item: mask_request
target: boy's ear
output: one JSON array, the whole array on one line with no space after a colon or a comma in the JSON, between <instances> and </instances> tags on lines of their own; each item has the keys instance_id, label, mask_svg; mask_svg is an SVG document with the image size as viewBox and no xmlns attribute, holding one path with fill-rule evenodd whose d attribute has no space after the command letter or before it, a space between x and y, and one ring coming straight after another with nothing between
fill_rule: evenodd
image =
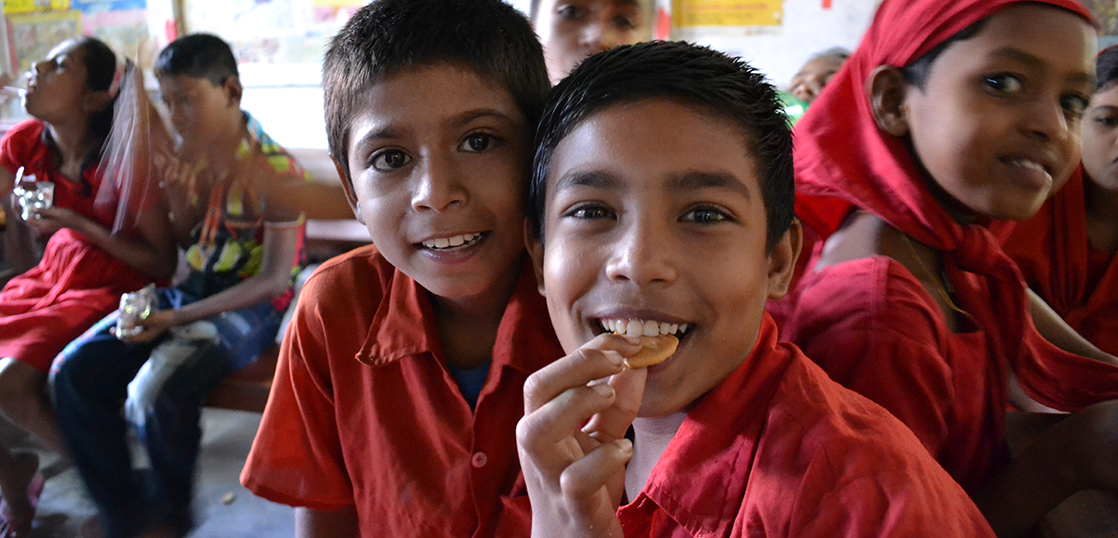
<instances>
[{"instance_id":1,"label":"boy's ear","mask_svg":"<svg viewBox=\"0 0 1118 538\"><path fill-rule=\"evenodd\" d=\"M229 76L221 86L227 97L227 101L230 106L235 106L239 108L243 93L243 87L237 76Z\"/></svg>"},{"instance_id":2,"label":"boy's ear","mask_svg":"<svg viewBox=\"0 0 1118 538\"><path fill-rule=\"evenodd\" d=\"M876 68L866 81L867 91L870 96L872 109L877 125L885 132L896 137L902 137L908 134L908 129L905 105L905 97L909 87L901 70L892 66L884 65Z\"/></svg>"},{"instance_id":3,"label":"boy's ear","mask_svg":"<svg viewBox=\"0 0 1118 538\"><path fill-rule=\"evenodd\" d=\"M335 166L346 198L354 213L356 219L363 224L365 223L352 183L346 174L343 167L337 161L333 156L331 160Z\"/></svg>"},{"instance_id":4,"label":"boy's ear","mask_svg":"<svg viewBox=\"0 0 1118 538\"><path fill-rule=\"evenodd\" d=\"M100 111L111 105L114 97L107 91L99 91L87 92L83 104L83 108L89 115Z\"/></svg>"},{"instance_id":5,"label":"boy's ear","mask_svg":"<svg viewBox=\"0 0 1118 538\"><path fill-rule=\"evenodd\" d=\"M526 217L523 222L523 229L524 241L530 256L532 260L538 287L538 292L544 296L545 292L543 273L543 242L532 233L529 221Z\"/></svg>"},{"instance_id":6,"label":"boy's ear","mask_svg":"<svg viewBox=\"0 0 1118 538\"><path fill-rule=\"evenodd\" d=\"M769 255L768 288L768 298L776 300L783 298L788 292L791 285L795 270L802 246L802 226L798 218L793 218L791 225L771 251Z\"/></svg>"}]
</instances>

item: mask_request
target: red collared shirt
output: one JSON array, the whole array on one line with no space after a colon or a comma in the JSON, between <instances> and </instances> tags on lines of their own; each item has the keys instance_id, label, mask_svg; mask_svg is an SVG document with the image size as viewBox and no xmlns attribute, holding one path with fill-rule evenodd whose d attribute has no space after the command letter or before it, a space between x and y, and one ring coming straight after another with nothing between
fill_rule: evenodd
<instances>
[{"instance_id":1,"label":"red collared shirt","mask_svg":"<svg viewBox=\"0 0 1118 538\"><path fill-rule=\"evenodd\" d=\"M912 536L993 537L991 529L963 490L938 466L911 432L881 407L831 381L793 345L777 344L775 323L766 315L754 352L726 380L705 395L690 412L652 472L644 489L633 502L618 509L626 537L758 536L823 537Z\"/></svg>"},{"instance_id":2,"label":"red collared shirt","mask_svg":"<svg viewBox=\"0 0 1118 538\"><path fill-rule=\"evenodd\" d=\"M280 503L320 510L334 510L356 505L362 536L473 537L529 536L529 506L515 446L515 427L523 412L523 386L529 374L563 355L553 332L530 265L526 261L497 333L489 375L473 413L445 366L427 291L393 267L370 245L325 263L307 281L281 349L275 384L259 430L240 480L257 495Z\"/></svg>"}]
</instances>

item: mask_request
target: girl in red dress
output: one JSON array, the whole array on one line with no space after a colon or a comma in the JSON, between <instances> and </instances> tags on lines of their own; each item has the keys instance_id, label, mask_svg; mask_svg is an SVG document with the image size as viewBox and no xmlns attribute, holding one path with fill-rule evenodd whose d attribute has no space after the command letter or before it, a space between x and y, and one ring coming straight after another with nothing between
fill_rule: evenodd
<instances>
[{"instance_id":1,"label":"girl in red dress","mask_svg":"<svg viewBox=\"0 0 1118 538\"><path fill-rule=\"evenodd\" d=\"M129 216L123 229L113 230L117 209L128 204L106 203L100 188L103 178L97 167L113 118L113 105L120 85L116 56L104 43L91 37L58 44L29 74L25 106L32 119L14 126L0 143L0 197L7 198L21 167L23 181L54 183L54 207L35 211L32 219L9 225L26 225L42 237L50 235L40 264L10 281L0 292L0 410L7 419L37 437L59 453L64 453L44 384L51 362L64 346L117 307L122 293L135 291L150 281L168 279L174 271L177 256L162 200L147 200L145 210ZM43 479L37 472L38 458L32 453L14 453L0 445L0 538L16 538L28 535Z\"/></svg>"}]
</instances>

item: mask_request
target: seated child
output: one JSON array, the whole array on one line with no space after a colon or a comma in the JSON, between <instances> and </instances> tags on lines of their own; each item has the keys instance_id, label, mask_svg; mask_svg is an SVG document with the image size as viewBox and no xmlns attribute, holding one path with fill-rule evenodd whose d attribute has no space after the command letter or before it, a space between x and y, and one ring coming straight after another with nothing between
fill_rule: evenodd
<instances>
[{"instance_id":1,"label":"seated child","mask_svg":"<svg viewBox=\"0 0 1118 538\"><path fill-rule=\"evenodd\" d=\"M231 372L251 362L274 338L282 315L292 295L293 277L302 263L302 215L288 203L287 188L299 188L309 178L239 105L242 91L232 50L218 37L200 34L177 39L160 53L154 66L163 99L170 109L172 122L182 138L180 174L165 178L173 225L184 246L190 271L180 285L158 290L159 309L138 324L142 331L132 336L113 334L119 312L105 318L63 350L52 367L50 379L60 427L80 475L99 510L101 529L108 538L150 535L184 536L192 527L191 503L194 469L200 437L200 410L210 390ZM132 472L125 414L137 428L148 453L154 479L151 499Z\"/></svg>"},{"instance_id":2,"label":"seated child","mask_svg":"<svg viewBox=\"0 0 1118 538\"><path fill-rule=\"evenodd\" d=\"M787 89L794 97L809 105L820 95L827 84L842 66L851 53L843 47L835 47L812 55L793 78Z\"/></svg>"},{"instance_id":3,"label":"seated child","mask_svg":"<svg viewBox=\"0 0 1118 538\"><path fill-rule=\"evenodd\" d=\"M1006 221L1029 218L1078 165L1078 125L1093 90L1093 52L1097 42L1091 12L1076 1L884 0L858 49L796 127L797 214L825 240L821 255L801 281L797 302L783 333L837 381L879 403L909 426L930 452L974 498L999 536L1020 536L1074 492L1090 488L1117 490L1114 405L1105 401L1118 397L1118 368L1058 350L1042 338L1036 328L1052 320L1031 318L1022 275L1001 249L998 234ZM1049 430L1011 461L1005 438L1009 388L1019 385L1027 396L1048 407L1076 413Z\"/></svg>"},{"instance_id":4,"label":"seated child","mask_svg":"<svg viewBox=\"0 0 1118 538\"><path fill-rule=\"evenodd\" d=\"M1005 251L1019 266L1029 286L1074 329L1108 354L1118 354L1118 263L1114 262L1118 244L1118 171L1114 164L1118 155L1118 54L1118 47L1110 47L1100 52L1096 60L1096 91L1082 121L1082 163L1066 185L1045 202L1035 217L1017 225L1004 246Z\"/></svg>"},{"instance_id":5,"label":"seated child","mask_svg":"<svg viewBox=\"0 0 1118 538\"><path fill-rule=\"evenodd\" d=\"M141 206L113 203L121 198L119 177L101 170L102 152L113 125L113 111L123 75L113 51L101 41L89 37L62 42L30 69L24 105L33 119L14 125L0 142L0 202L7 205L19 173L22 187L53 183L53 207L34 211L26 221L18 214L7 224L12 230L27 227L47 241L44 257L35 266L10 280L0 291L0 411L9 421L43 441L51 449L65 455L46 388L49 365L66 344L117 307L121 294L134 291L153 281L171 277L177 254L161 196L145 200ZM39 459L31 452L13 454L0 445L0 538L27 537L44 479L37 471ZM117 228L118 217L124 226Z\"/></svg>"},{"instance_id":6,"label":"seated child","mask_svg":"<svg viewBox=\"0 0 1118 538\"><path fill-rule=\"evenodd\" d=\"M351 205L365 224L374 243L326 262L307 280L282 345L274 387L241 479L254 494L295 507L297 537L513 537L529 535L529 505L515 451L515 425L523 413L523 384L530 374L561 355L523 245L524 196L531 157L531 138L549 89L542 50L526 18L501 0L376 0L359 10L333 39L325 56L323 76L329 145Z\"/></svg>"},{"instance_id":7,"label":"seated child","mask_svg":"<svg viewBox=\"0 0 1118 538\"><path fill-rule=\"evenodd\" d=\"M568 2L557 0L531 0L529 12L534 26L543 45L547 68L552 85L558 83L580 62L588 56L620 45L631 44L649 40L652 36L652 0L585 0L578 2Z\"/></svg>"},{"instance_id":8,"label":"seated child","mask_svg":"<svg viewBox=\"0 0 1118 538\"><path fill-rule=\"evenodd\" d=\"M793 221L792 139L775 90L751 67L709 49L683 43L659 42L623 47L591 57L555 88L541 122L529 207L529 247L557 334L568 355L532 375L525 387L526 414L518 426L518 447L532 504L534 536L917 536L934 531L937 536L993 536L965 492L937 465L908 430L881 407L833 382L794 346L778 343L776 326L764 310L765 300L785 293L798 252L800 229ZM622 361L643 349L644 336L677 335L678 347L668 360L646 368L627 368Z\"/></svg>"}]
</instances>

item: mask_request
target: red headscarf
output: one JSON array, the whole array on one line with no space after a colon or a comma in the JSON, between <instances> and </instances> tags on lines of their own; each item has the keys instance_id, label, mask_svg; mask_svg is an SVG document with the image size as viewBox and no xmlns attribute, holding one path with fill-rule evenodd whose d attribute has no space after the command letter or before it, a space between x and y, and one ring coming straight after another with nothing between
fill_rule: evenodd
<instances>
[{"instance_id":1,"label":"red headscarf","mask_svg":"<svg viewBox=\"0 0 1118 538\"><path fill-rule=\"evenodd\" d=\"M1101 363L1064 354L1067 360L1037 362L1031 358L1040 344L1026 337L1033 330L1027 311L1024 281L1015 264L1005 255L989 226L957 224L931 195L918 166L903 141L878 129L865 84L871 72L880 65L906 67L967 27L1011 5L1026 1L1054 6L1074 12L1097 27L1094 15L1076 0L884 0L859 47L796 126L795 170L797 181L797 215L825 239L837 230L850 210L856 207L873 213L898 230L943 253L946 275L957 288L978 278L980 293L958 294L961 305L991 337L991 350L1001 350L1028 393L1040 402L1059 409L1074 410L1100 400L1100 395L1118 396L1118 370ZM990 367L1002 370L1005 365L995 360Z\"/></svg>"}]
</instances>

